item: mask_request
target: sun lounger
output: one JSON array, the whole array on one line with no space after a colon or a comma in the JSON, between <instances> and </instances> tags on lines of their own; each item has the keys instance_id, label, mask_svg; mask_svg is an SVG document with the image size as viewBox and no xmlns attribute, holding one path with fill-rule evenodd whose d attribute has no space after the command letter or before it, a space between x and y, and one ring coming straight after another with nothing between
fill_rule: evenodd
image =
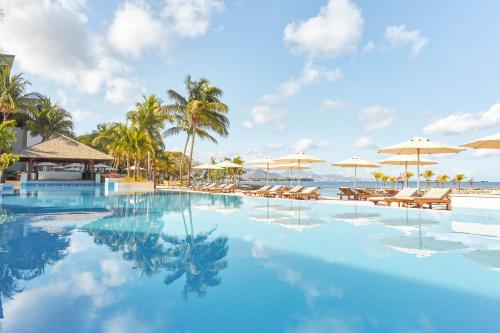
<instances>
[{"instance_id":1,"label":"sun lounger","mask_svg":"<svg viewBox=\"0 0 500 333\"><path fill-rule=\"evenodd\" d=\"M193 189L197 191L204 191L211 188L215 187L218 184L214 183L210 183L212 184L205 185L195 186Z\"/></svg>"},{"instance_id":2,"label":"sun lounger","mask_svg":"<svg viewBox=\"0 0 500 333\"><path fill-rule=\"evenodd\" d=\"M218 191L220 193L233 193L236 189L237 188L236 184L230 184L226 186Z\"/></svg>"},{"instance_id":3,"label":"sun lounger","mask_svg":"<svg viewBox=\"0 0 500 333\"><path fill-rule=\"evenodd\" d=\"M274 196L279 193L285 192L286 190L286 188L284 186L280 185L276 185L272 187L268 190L258 192L260 196L265 196L267 197Z\"/></svg>"},{"instance_id":4,"label":"sun lounger","mask_svg":"<svg viewBox=\"0 0 500 333\"><path fill-rule=\"evenodd\" d=\"M356 189L355 190L357 199L360 200L366 200L370 197L376 196L377 195L369 190L362 188L358 188Z\"/></svg>"},{"instance_id":5,"label":"sun lounger","mask_svg":"<svg viewBox=\"0 0 500 333\"><path fill-rule=\"evenodd\" d=\"M345 197L347 197L348 201L349 199L350 201L352 196L352 199L357 199L357 195L351 188L347 187L339 187L340 194L339 192L338 195L339 195L341 200Z\"/></svg>"},{"instance_id":6,"label":"sun lounger","mask_svg":"<svg viewBox=\"0 0 500 333\"><path fill-rule=\"evenodd\" d=\"M206 189L206 191L211 192L218 192L222 190L230 184L220 184L222 185L215 186L208 189Z\"/></svg>"},{"instance_id":7,"label":"sun lounger","mask_svg":"<svg viewBox=\"0 0 500 333\"><path fill-rule=\"evenodd\" d=\"M405 188L400 191L395 195L391 197L378 196L376 197L369 197L368 200L372 202L376 205L380 203L381 202L383 202L390 206L393 202L397 202L399 206L402 202L409 200L408 199L408 198L412 198L416 196L417 192L417 189L413 188Z\"/></svg>"},{"instance_id":8,"label":"sun lounger","mask_svg":"<svg viewBox=\"0 0 500 333\"><path fill-rule=\"evenodd\" d=\"M317 187L307 187L307 188L300 192L294 193L290 193L286 195L282 195L287 198L300 199L313 199L311 198L318 199L320 195L317 191L320 189Z\"/></svg>"},{"instance_id":9,"label":"sun lounger","mask_svg":"<svg viewBox=\"0 0 500 333\"><path fill-rule=\"evenodd\" d=\"M302 186L294 186L294 187L287 191L281 193L276 196L283 197L287 196L285 195L297 193L303 190L305 188Z\"/></svg>"},{"instance_id":10,"label":"sun lounger","mask_svg":"<svg viewBox=\"0 0 500 333\"><path fill-rule=\"evenodd\" d=\"M449 196L451 192L451 189L445 188L433 188L426 192L422 197L414 198L413 201L419 208L423 208L426 204L431 210L433 204L445 204L447 210L451 209L451 200Z\"/></svg>"},{"instance_id":11,"label":"sun lounger","mask_svg":"<svg viewBox=\"0 0 500 333\"><path fill-rule=\"evenodd\" d=\"M269 190L272 186L270 185L266 185L256 190L245 191L243 192L245 195L252 196L259 195L261 192Z\"/></svg>"}]
</instances>

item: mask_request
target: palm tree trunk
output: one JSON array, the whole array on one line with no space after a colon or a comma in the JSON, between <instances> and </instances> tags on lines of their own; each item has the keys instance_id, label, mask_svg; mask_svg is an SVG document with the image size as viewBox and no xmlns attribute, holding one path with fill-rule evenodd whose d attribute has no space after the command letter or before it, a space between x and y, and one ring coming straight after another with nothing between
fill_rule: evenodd
<instances>
[{"instance_id":1,"label":"palm tree trunk","mask_svg":"<svg viewBox=\"0 0 500 333\"><path fill-rule=\"evenodd\" d=\"M156 189L156 177L157 179L156 170L156 159L153 158L152 163L152 168L153 166L152 173L152 177L154 189Z\"/></svg>"},{"instance_id":2,"label":"palm tree trunk","mask_svg":"<svg viewBox=\"0 0 500 333\"><path fill-rule=\"evenodd\" d=\"M151 155L149 151L147 154L147 178L149 181L151 174Z\"/></svg>"},{"instance_id":3,"label":"palm tree trunk","mask_svg":"<svg viewBox=\"0 0 500 333\"><path fill-rule=\"evenodd\" d=\"M179 172L181 186L182 186L183 172L183 165L186 153L189 140L190 136L190 135L188 132L186 139L184 148L183 153L181 157Z\"/></svg>"},{"instance_id":4,"label":"palm tree trunk","mask_svg":"<svg viewBox=\"0 0 500 333\"><path fill-rule=\"evenodd\" d=\"M137 180L138 172L138 162L137 157L134 161L134 180Z\"/></svg>"},{"instance_id":5,"label":"palm tree trunk","mask_svg":"<svg viewBox=\"0 0 500 333\"><path fill-rule=\"evenodd\" d=\"M192 161L193 154L194 148L195 139L195 135L194 131L191 135L191 145L190 154L188 171L188 175L187 186L190 186L191 175Z\"/></svg>"},{"instance_id":6,"label":"palm tree trunk","mask_svg":"<svg viewBox=\"0 0 500 333\"><path fill-rule=\"evenodd\" d=\"M128 155L126 157L126 163L127 173L127 177L130 177L130 159Z\"/></svg>"}]
</instances>

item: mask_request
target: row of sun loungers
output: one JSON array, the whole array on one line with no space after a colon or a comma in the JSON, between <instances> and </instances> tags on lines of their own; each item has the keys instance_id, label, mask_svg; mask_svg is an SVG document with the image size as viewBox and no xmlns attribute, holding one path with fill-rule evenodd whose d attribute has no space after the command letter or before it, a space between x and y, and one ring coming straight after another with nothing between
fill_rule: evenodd
<instances>
[{"instance_id":1,"label":"row of sun loungers","mask_svg":"<svg viewBox=\"0 0 500 333\"><path fill-rule=\"evenodd\" d=\"M363 189L353 189L346 187L340 187L339 190L340 191L339 195L341 199L367 200L372 202L377 205L383 204L390 206L394 203L396 203L400 206L412 207L413 206L423 208L427 207L432 209L433 205L439 204L443 204L448 211L451 207L451 201L450 197L451 189L441 188L432 188L420 197L416 188L406 188L399 191L397 190L384 190L384 192L377 194L369 190Z\"/></svg>"},{"instance_id":2,"label":"row of sun loungers","mask_svg":"<svg viewBox=\"0 0 500 333\"><path fill-rule=\"evenodd\" d=\"M226 184L218 185L217 183L213 183L208 185L195 187L193 189L197 191L209 192L216 193L233 193L236 189L237 188L235 184Z\"/></svg>"},{"instance_id":3,"label":"row of sun loungers","mask_svg":"<svg viewBox=\"0 0 500 333\"><path fill-rule=\"evenodd\" d=\"M250 196L273 197L283 198L298 199L319 199L318 187L309 187L305 188L305 190L303 186L295 186L288 190L285 186L279 185L272 186L270 185L266 185L261 188L256 190L246 191L242 192L246 195Z\"/></svg>"}]
</instances>

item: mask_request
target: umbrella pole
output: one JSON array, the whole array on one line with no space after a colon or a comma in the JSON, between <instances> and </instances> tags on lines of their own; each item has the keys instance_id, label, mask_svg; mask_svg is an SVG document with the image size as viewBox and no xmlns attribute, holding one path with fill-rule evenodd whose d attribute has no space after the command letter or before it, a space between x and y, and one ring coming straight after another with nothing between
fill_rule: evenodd
<instances>
[{"instance_id":1,"label":"umbrella pole","mask_svg":"<svg viewBox=\"0 0 500 333\"><path fill-rule=\"evenodd\" d=\"M418 195L420 195L420 149L417 149L417 183Z\"/></svg>"},{"instance_id":2,"label":"umbrella pole","mask_svg":"<svg viewBox=\"0 0 500 333\"><path fill-rule=\"evenodd\" d=\"M298 175L297 185L300 186L300 160L298 160L298 164L297 177Z\"/></svg>"},{"instance_id":3,"label":"umbrella pole","mask_svg":"<svg viewBox=\"0 0 500 333\"><path fill-rule=\"evenodd\" d=\"M290 186L293 187L293 169L294 168L290 167Z\"/></svg>"},{"instance_id":4,"label":"umbrella pole","mask_svg":"<svg viewBox=\"0 0 500 333\"><path fill-rule=\"evenodd\" d=\"M267 165L267 174L266 185L269 185L269 162Z\"/></svg>"},{"instance_id":5,"label":"umbrella pole","mask_svg":"<svg viewBox=\"0 0 500 333\"><path fill-rule=\"evenodd\" d=\"M357 177L357 167L355 164L354 169L354 190L356 189Z\"/></svg>"},{"instance_id":6,"label":"umbrella pole","mask_svg":"<svg viewBox=\"0 0 500 333\"><path fill-rule=\"evenodd\" d=\"M407 187L406 185L407 189L409 187L407 175L408 173L408 162L405 162L405 177L407 180Z\"/></svg>"}]
</instances>

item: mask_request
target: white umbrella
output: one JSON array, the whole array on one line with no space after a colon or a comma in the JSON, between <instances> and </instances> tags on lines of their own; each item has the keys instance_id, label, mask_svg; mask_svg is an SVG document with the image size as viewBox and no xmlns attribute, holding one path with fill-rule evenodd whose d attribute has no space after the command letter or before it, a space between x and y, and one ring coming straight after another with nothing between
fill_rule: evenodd
<instances>
[{"instance_id":1,"label":"white umbrella","mask_svg":"<svg viewBox=\"0 0 500 333\"><path fill-rule=\"evenodd\" d=\"M321 163L326 161L310 155L307 155L302 152L299 152L294 154L283 156L274 160L278 163L294 163L298 164L298 183L300 186L300 168L301 164L314 163Z\"/></svg>"},{"instance_id":2,"label":"white umbrella","mask_svg":"<svg viewBox=\"0 0 500 333\"><path fill-rule=\"evenodd\" d=\"M215 164L215 166L223 168L243 168L243 165L237 164L227 160L224 161L217 164Z\"/></svg>"},{"instance_id":3,"label":"white umbrella","mask_svg":"<svg viewBox=\"0 0 500 333\"><path fill-rule=\"evenodd\" d=\"M94 167L95 168L110 169L114 169L114 168L108 165L101 163L97 163L99 164L95 164Z\"/></svg>"},{"instance_id":4,"label":"white umbrella","mask_svg":"<svg viewBox=\"0 0 500 333\"><path fill-rule=\"evenodd\" d=\"M500 133L498 133L493 135L473 141L470 142L462 145L464 147L472 148L477 149L500 149Z\"/></svg>"},{"instance_id":5,"label":"white umbrella","mask_svg":"<svg viewBox=\"0 0 500 333\"><path fill-rule=\"evenodd\" d=\"M83 166L83 164L81 163L73 163L66 165L63 167L68 168L82 168Z\"/></svg>"},{"instance_id":6,"label":"white umbrella","mask_svg":"<svg viewBox=\"0 0 500 333\"><path fill-rule=\"evenodd\" d=\"M135 165L134 165L130 167L130 170L135 170L136 169ZM139 170L143 171L147 169L140 167L139 166Z\"/></svg>"},{"instance_id":7,"label":"white umbrella","mask_svg":"<svg viewBox=\"0 0 500 333\"><path fill-rule=\"evenodd\" d=\"M405 175L407 174L409 165L434 165L439 163L423 157L420 157L420 161L418 161L418 156L414 155L397 155L380 161L378 163L385 165L404 165L405 167Z\"/></svg>"},{"instance_id":8,"label":"white umbrella","mask_svg":"<svg viewBox=\"0 0 500 333\"><path fill-rule=\"evenodd\" d=\"M269 183L269 170L270 166L276 164L276 163L273 159L269 157L265 157L265 158L258 159L250 162L252 164L259 164L264 165L266 170L267 170L266 179L266 185L270 184Z\"/></svg>"},{"instance_id":9,"label":"white umbrella","mask_svg":"<svg viewBox=\"0 0 500 333\"><path fill-rule=\"evenodd\" d=\"M381 166L379 163L368 161L363 159L359 157L353 157L349 159L348 159L332 164L332 166L354 168L354 189L356 189L357 173L357 169L360 168L377 168Z\"/></svg>"},{"instance_id":10,"label":"white umbrella","mask_svg":"<svg viewBox=\"0 0 500 333\"><path fill-rule=\"evenodd\" d=\"M417 187L420 191L420 156L423 154L436 154L457 153L466 149L457 147L429 140L429 139L419 137L415 137L399 144L398 144L381 149L378 151L379 153L398 154L406 154L417 155Z\"/></svg>"}]
</instances>

